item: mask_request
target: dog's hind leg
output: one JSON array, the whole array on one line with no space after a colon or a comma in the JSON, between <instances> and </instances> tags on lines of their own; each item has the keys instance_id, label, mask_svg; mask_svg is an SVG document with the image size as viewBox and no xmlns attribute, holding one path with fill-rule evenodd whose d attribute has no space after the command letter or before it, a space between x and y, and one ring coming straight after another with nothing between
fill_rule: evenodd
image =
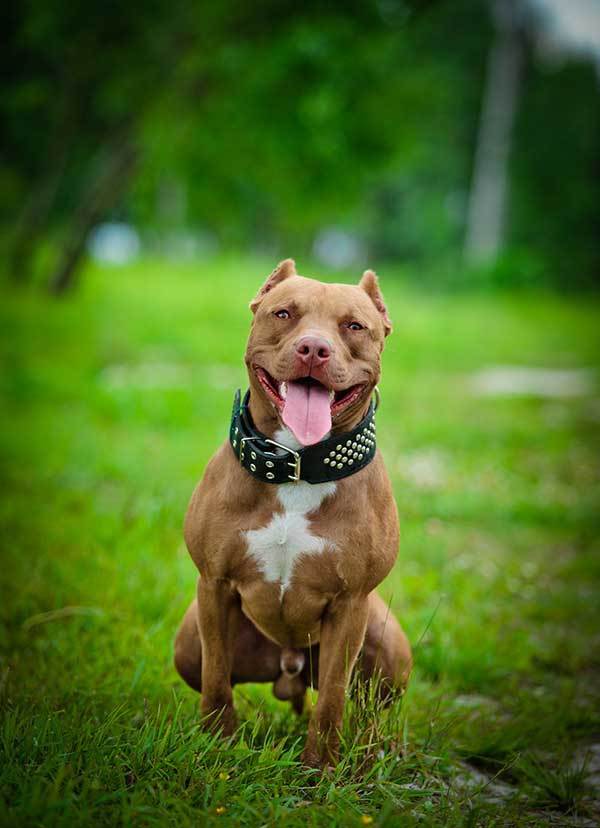
<instances>
[{"instance_id":1,"label":"dog's hind leg","mask_svg":"<svg viewBox=\"0 0 600 828\"><path fill-rule=\"evenodd\" d=\"M239 615L232 662L231 684L250 682L274 682L280 673L280 648L264 636L239 609ZM187 609L176 636L174 651L174 663L178 672L188 685L198 692L202 691L201 681L202 665L202 649L198 625L198 609L196 598Z\"/></svg>"},{"instance_id":2,"label":"dog's hind leg","mask_svg":"<svg viewBox=\"0 0 600 828\"><path fill-rule=\"evenodd\" d=\"M190 687L199 692L201 691L201 676L202 652L198 624L197 602L195 598L186 611L177 633L174 648L174 665L180 675Z\"/></svg>"},{"instance_id":3,"label":"dog's hind leg","mask_svg":"<svg viewBox=\"0 0 600 828\"><path fill-rule=\"evenodd\" d=\"M383 700L389 699L394 691L402 691L406 688L412 667L412 654L410 645L407 637L390 608L376 592L372 592L369 597L369 612L366 632L361 654L357 662L356 669L365 681L375 677L380 681L379 693Z\"/></svg>"}]
</instances>

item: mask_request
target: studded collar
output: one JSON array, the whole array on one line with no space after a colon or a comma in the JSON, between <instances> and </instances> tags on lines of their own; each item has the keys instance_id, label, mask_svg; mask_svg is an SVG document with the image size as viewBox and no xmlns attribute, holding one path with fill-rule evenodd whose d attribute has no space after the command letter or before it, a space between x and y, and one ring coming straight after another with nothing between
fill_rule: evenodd
<instances>
[{"instance_id":1,"label":"studded collar","mask_svg":"<svg viewBox=\"0 0 600 828\"><path fill-rule=\"evenodd\" d=\"M316 444L296 450L270 439L256 429L252 421L248 406L250 391L246 392L243 402L239 390L235 393L229 436L231 447L242 467L256 478L266 483L281 484L303 480L312 484L338 480L356 473L372 461L376 452L376 442L374 417L376 405L372 402L365 417L353 430L332 436Z\"/></svg>"}]
</instances>

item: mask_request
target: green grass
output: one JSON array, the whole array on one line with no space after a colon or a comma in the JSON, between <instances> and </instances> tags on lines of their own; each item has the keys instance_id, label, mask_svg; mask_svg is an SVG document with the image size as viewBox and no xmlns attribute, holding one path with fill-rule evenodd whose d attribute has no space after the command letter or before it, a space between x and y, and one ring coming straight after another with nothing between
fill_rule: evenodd
<instances>
[{"instance_id":1,"label":"green grass","mask_svg":"<svg viewBox=\"0 0 600 828\"><path fill-rule=\"evenodd\" d=\"M279 825L292 826L359 825L440 826L583 824L598 817L588 780L589 757L600 740L598 705L599 447L600 391L574 399L479 398L470 393L468 376L483 367L498 364L597 369L600 356L597 302L540 295L418 295L383 274L383 285L396 327L385 354L378 435L393 482L404 531L398 564L382 588L415 644L415 672L409 691L391 710L381 711L365 696L348 704L342 761L332 776L303 771L298 759L307 726L261 686L245 686L234 691L242 728L229 744L199 730L197 697L176 677L171 661L173 634L194 589L196 574L182 541L181 525L188 498L210 455L226 435L233 390L244 383L242 357L249 318L247 303L273 263L230 259L200 266L153 262L121 270L88 268L80 293L59 302L31 293L2 296L2 565L0 571L0 817L10 826Z\"/></svg>"}]
</instances>

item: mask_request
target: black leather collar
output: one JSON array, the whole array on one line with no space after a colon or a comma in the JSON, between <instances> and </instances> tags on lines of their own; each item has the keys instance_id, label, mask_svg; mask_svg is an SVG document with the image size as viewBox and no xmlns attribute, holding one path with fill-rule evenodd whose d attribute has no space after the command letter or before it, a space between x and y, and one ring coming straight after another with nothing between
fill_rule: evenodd
<instances>
[{"instance_id":1,"label":"black leather collar","mask_svg":"<svg viewBox=\"0 0 600 828\"><path fill-rule=\"evenodd\" d=\"M296 450L283 445L267 437L255 428L248 407L250 391L247 391L242 403L239 388L235 395L229 437L232 448L242 467L257 479L267 483L280 484L302 480L312 484L338 480L356 473L372 461L376 452L376 444L374 416L376 407L372 402L364 419L351 431L335 435L316 444Z\"/></svg>"}]
</instances>

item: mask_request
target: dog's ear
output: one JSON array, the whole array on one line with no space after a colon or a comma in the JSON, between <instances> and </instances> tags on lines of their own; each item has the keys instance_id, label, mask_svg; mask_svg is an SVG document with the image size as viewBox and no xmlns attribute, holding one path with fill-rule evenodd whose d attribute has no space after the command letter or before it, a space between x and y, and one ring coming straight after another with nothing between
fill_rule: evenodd
<instances>
[{"instance_id":1,"label":"dog's ear","mask_svg":"<svg viewBox=\"0 0 600 828\"><path fill-rule=\"evenodd\" d=\"M373 270L366 270L361 279L359 285L368 295L381 315L384 324L385 336L391 333L392 329L392 323L389 317L387 309L380 290L377 276Z\"/></svg>"},{"instance_id":2,"label":"dog's ear","mask_svg":"<svg viewBox=\"0 0 600 828\"><path fill-rule=\"evenodd\" d=\"M266 294L274 287L282 281L291 276L297 275L296 271L294 259L285 259L276 267L262 286L257 294L250 304L250 308L254 314L260 303Z\"/></svg>"}]
</instances>

